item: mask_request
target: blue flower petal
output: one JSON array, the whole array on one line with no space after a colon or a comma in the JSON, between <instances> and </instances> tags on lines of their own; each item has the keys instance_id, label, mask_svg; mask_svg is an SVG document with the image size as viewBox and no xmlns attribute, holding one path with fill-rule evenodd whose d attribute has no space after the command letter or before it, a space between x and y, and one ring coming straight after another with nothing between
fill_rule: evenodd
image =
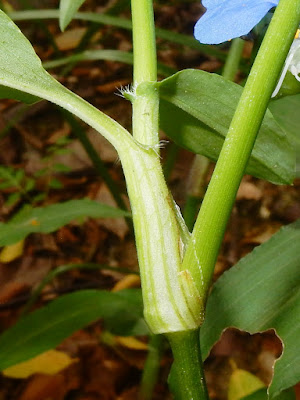
<instances>
[{"instance_id":1,"label":"blue flower petal","mask_svg":"<svg viewBox=\"0 0 300 400\"><path fill-rule=\"evenodd\" d=\"M195 26L194 34L196 39L205 44L218 44L249 33L254 26L259 22L270 9L278 4L279 0L203 0L202 4L207 8L206 12L198 21Z\"/></svg>"}]
</instances>

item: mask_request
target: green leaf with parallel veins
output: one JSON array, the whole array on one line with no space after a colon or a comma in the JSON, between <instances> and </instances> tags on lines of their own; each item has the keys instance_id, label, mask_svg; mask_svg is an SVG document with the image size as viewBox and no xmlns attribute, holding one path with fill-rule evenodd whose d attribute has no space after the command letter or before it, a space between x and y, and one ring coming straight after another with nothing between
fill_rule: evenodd
<instances>
[{"instance_id":1,"label":"green leaf with parallel veins","mask_svg":"<svg viewBox=\"0 0 300 400\"><path fill-rule=\"evenodd\" d=\"M269 108L278 124L284 129L288 136L296 152L296 176L300 178L300 115L299 111L300 107L300 94L292 96L289 96L270 102ZM293 77L294 81L296 79Z\"/></svg>"},{"instance_id":2,"label":"green leaf with parallel veins","mask_svg":"<svg viewBox=\"0 0 300 400\"><path fill-rule=\"evenodd\" d=\"M53 301L46 306L24 317L0 336L0 370L32 358L41 353L55 347L74 332L95 321L100 318L107 320L110 325L111 320L115 318L120 326L118 333L125 335L137 334L142 335L148 334L148 329L142 317L142 302L141 291L138 289L129 289L118 292L109 292L101 290L84 290L65 295ZM120 327L125 327L124 332Z\"/></svg>"},{"instance_id":3,"label":"green leaf with parallel veins","mask_svg":"<svg viewBox=\"0 0 300 400\"><path fill-rule=\"evenodd\" d=\"M71 21L78 10L85 0L60 0L60 8L59 21L60 29L63 31Z\"/></svg>"},{"instance_id":4,"label":"green leaf with parallel veins","mask_svg":"<svg viewBox=\"0 0 300 400\"><path fill-rule=\"evenodd\" d=\"M299 272L300 266L299 246L300 240L300 219L296 222L283 228L265 243L254 249L254 251L242 259L219 279L214 286L208 300L205 320L201 330L201 341L203 356L206 357L212 346L217 341L224 329L228 327L234 327L252 333L274 329L283 342L283 354L275 363L273 380L268 392L272 398L277 395L283 390L295 385L300 379L300 355L299 351L300 343L300 276Z\"/></svg>"},{"instance_id":5,"label":"green leaf with parallel veins","mask_svg":"<svg viewBox=\"0 0 300 400\"><path fill-rule=\"evenodd\" d=\"M98 202L87 199L82 199L78 200L73 200L48 206L35 208L29 207L24 208L7 223L0 223L0 246L3 246L11 244L23 239L31 233L35 232L48 233L56 230L73 220L84 217L101 218L116 218L130 216L130 213Z\"/></svg>"},{"instance_id":6,"label":"green leaf with parallel veins","mask_svg":"<svg viewBox=\"0 0 300 400\"><path fill-rule=\"evenodd\" d=\"M159 83L160 101L160 118L161 126L165 133L179 145L196 153L203 154L216 162L243 89L242 87L217 75L198 70L184 70ZM269 111L267 111L249 162L245 172L278 184L292 183L294 176L295 154L285 133L276 122Z\"/></svg>"}]
</instances>

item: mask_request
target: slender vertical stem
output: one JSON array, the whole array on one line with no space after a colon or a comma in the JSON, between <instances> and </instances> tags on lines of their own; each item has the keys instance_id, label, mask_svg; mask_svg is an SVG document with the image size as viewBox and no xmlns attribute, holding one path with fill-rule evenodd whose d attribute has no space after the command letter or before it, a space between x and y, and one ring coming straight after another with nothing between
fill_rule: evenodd
<instances>
[{"instance_id":1,"label":"slender vertical stem","mask_svg":"<svg viewBox=\"0 0 300 400\"><path fill-rule=\"evenodd\" d=\"M140 142L146 145L153 146L157 145L159 140L158 133L158 116L159 98L157 88L154 86L157 79L157 63L156 54L155 31L152 0L131 0L133 36L134 74L134 78L133 87L135 92L133 98L132 104L133 108L133 136Z\"/></svg>"},{"instance_id":2,"label":"slender vertical stem","mask_svg":"<svg viewBox=\"0 0 300 400\"><path fill-rule=\"evenodd\" d=\"M174 363L169 381L170 386L175 395L176 400L204 400L208 399L208 395L205 381L200 348L199 330L172 333L167 335L171 345L174 358Z\"/></svg>"},{"instance_id":3,"label":"slender vertical stem","mask_svg":"<svg viewBox=\"0 0 300 400\"><path fill-rule=\"evenodd\" d=\"M162 353L163 335L151 335L149 340L148 349L149 347L147 358L144 366L139 395L139 400L152 400L153 391L157 381L160 367L161 351Z\"/></svg>"},{"instance_id":4,"label":"slender vertical stem","mask_svg":"<svg viewBox=\"0 0 300 400\"><path fill-rule=\"evenodd\" d=\"M133 37L134 72L134 85L136 86L143 82L151 82L156 81L157 77L156 51L155 36L155 31L152 0L131 0L132 21Z\"/></svg>"},{"instance_id":5,"label":"slender vertical stem","mask_svg":"<svg viewBox=\"0 0 300 400\"><path fill-rule=\"evenodd\" d=\"M300 0L280 0L270 25L255 61L234 116L216 166L192 234L183 262L183 268L188 268L199 285L200 293L205 296L208 292L218 252L237 191L250 155L270 98L290 47L300 19Z\"/></svg>"},{"instance_id":6,"label":"slender vertical stem","mask_svg":"<svg viewBox=\"0 0 300 400\"><path fill-rule=\"evenodd\" d=\"M235 38L232 42L223 70L222 75L225 78L233 81L238 70L239 65L245 42L241 39L239 38Z\"/></svg>"},{"instance_id":7,"label":"slender vertical stem","mask_svg":"<svg viewBox=\"0 0 300 400\"><path fill-rule=\"evenodd\" d=\"M184 211L183 213L184 219L189 230L192 231L199 208L203 198L205 181L209 166L209 162L206 157L196 154L189 176L188 182L187 195ZM235 38L232 42L223 70L222 75L225 79L234 80L239 67L241 57L244 46L244 41L239 38Z\"/></svg>"}]
</instances>

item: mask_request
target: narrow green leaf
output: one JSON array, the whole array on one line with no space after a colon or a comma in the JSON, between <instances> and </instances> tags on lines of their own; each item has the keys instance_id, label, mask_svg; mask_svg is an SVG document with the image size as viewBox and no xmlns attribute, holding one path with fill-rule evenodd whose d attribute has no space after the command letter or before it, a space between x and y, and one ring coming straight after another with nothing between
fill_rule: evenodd
<instances>
[{"instance_id":1,"label":"narrow green leaf","mask_svg":"<svg viewBox=\"0 0 300 400\"><path fill-rule=\"evenodd\" d=\"M300 220L283 228L268 241L255 249L221 277L214 286L208 301L206 318L201 331L201 340L203 355L207 356L210 349L220 336L223 330L230 326L253 333L274 329L283 342L283 354L275 364L273 380L269 390L271 397L278 395L281 391L294 385L300 380L300 355L299 351L300 343L300 276L299 272L300 264L299 248L300 238Z\"/></svg>"},{"instance_id":2,"label":"narrow green leaf","mask_svg":"<svg viewBox=\"0 0 300 400\"><path fill-rule=\"evenodd\" d=\"M59 17L59 21L60 29L63 31L71 21L78 10L85 0L60 0Z\"/></svg>"},{"instance_id":3,"label":"narrow green leaf","mask_svg":"<svg viewBox=\"0 0 300 400\"><path fill-rule=\"evenodd\" d=\"M130 216L130 213L98 202L87 199L81 199L79 200L73 200L44 207L33 208L27 207L20 212L6 224L0 222L0 246L8 245L23 239L31 233L36 232L48 233L56 230L73 220L84 217L101 218L116 218Z\"/></svg>"},{"instance_id":4,"label":"narrow green leaf","mask_svg":"<svg viewBox=\"0 0 300 400\"><path fill-rule=\"evenodd\" d=\"M125 333L118 331L119 334L147 334L148 330L142 316L142 302L141 291L138 289L131 289L118 292L110 292L98 290L84 290L65 295L53 301L46 306L24 317L0 336L0 370L4 369L33 357L56 346L69 336L74 332L95 321L100 318L107 320L109 325L113 319L115 319L121 326L125 324L126 328Z\"/></svg>"},{"instance_id":5,"label":"narrow green leaf","mask_svg":"<svg viewBox=\"0 0 300 400\"><path fill-rule=\"evenodd\" d=\"M133 57L132 53L118 50L110 49L102 49L100 50L89 50L66 57L61 58L43 63L44 68L48 69L57 67L71 63L83 61L102 60L107 60L120 62L133 65Z\"/></svg>"},{"instance_id":6,"label":"narrow green leaf","mask_svg":"<svg viewBox=\"0 0 300 400\"><path fill-rule=\"evenodd\" d=\"M44 68L47 69L53 68L71 63L83 61L100 60L107 60L120 62L132 65L133 63L133 57L132 53L118 50L107 49L99 50L89 50L66 57L50 61L43 63ZM161 63L158 63L158 74L166 77L175 74L176 70Z\"/></svg>"},{"instance_id":7,"label":"narrow green leaf","mask_svg":"<svg viewBox=\"0 0 300 400\"><path fill-rule=\"evenodd\" d=\"M190 35L186 35L170 31L166 29L156 28L156 36L162 39L198 50L205 54L209 54L221 60L226 60L226 53L222 51L216 46L202 45ZM112 15L86 12L78 12L72 17L81 20L89 21L97 23L114 26L128 30L132 30L132 24L129 19L118 17ZM15 21L40 19L54 19L59 18L59 10L48 9L44 10L33 10L17 11L9 13L9 16Z\"/></svg>"},{"instance_id":8,"label":"narrow green leaf","mask_svg":"<svg viewBox=\"0 0 300 400\"><path fill-rule=\"evenodd\" d=\"M193 152L205 155L216 162L236 107L243 89L238 85L217 75L198 70L184 70L159 83L159 88L161 101L160 110L160 120L162 129L179 145ZM294 176L295 155L285 133L276 122L268 110L261 128L248 165L245 172L278 184L292 183Z\"/></svg>"},{"instance_id":9,"label":"narrow green leaf","mask_svg":"<svg viewBox=\"0 0 300 400\"><path fill-rule=\"evenodd\" d=\"M300 177L300 116L299 110L300 108L300 94L292 96L287 96L278 100L270 102L269 108L278 124L284 129L288 136L296 152L296 176Z\"/></svg>"}]
</instances>

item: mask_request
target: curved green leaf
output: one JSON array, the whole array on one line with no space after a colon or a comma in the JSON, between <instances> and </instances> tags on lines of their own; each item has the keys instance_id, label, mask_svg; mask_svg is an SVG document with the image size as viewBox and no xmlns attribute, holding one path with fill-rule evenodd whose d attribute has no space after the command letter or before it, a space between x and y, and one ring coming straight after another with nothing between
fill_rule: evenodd
<instances>
[{"instance_id":1,"label":"curved green leaf","mask_svg":"<svg viewBox=\"0 0 300 400\"><path fill-rule=\"evenodd\" d=\"M117 334L130 335L143 335L148 334L148 329L142 317L142 299L140 289L129 289L118 292L110 292L98 290L84 290L62 296L44 307L24 317L0 336L0 370L4 369L33 357L56 346L77 330L78 330L102 317L107 323L107 327Z\"/></svg>"},{"instance_id":2,"label":"curved green leaf","mask_svg":"<svg viewBox=\"0 0 300 400\"><path fill-rule=\"evenodd\" d=\"M31 233L36 232L49 233L54 231L66 224L75 219L86 217L99 218L116 218L130 216L130 213L98 202L87 199L82 199L78 200L73 200L44 207L40 207L34 208L30 207L26 207L16 215L7 223L0 223L0 246L8 245L23 239Z\"/></svg>"},{"instance_id":3,"label":"curved green leaf","mask_svg":"<svg viewBox=\"0 0 300 400\"><path fill-rule=\"evenodd\" d=\"M59 17L59 21L60 29L63 31L71 21L74 16L74 15L78 10L85 0L60 0Z\"/></svg>"},{"instance_id":4,"label":"curved green leaf","mask_svg":"<svg viewBox=\"0 0 300 400\"><path fill-rule=\"evenodd\" d=\"M212 346L219 338L223 330L230 326L253 333L274 329L283 342L284 346L283 354L275 364L273 381L269 389L271 397L278 395L281 391L294 385L300 380L300 355L299 351L300 343L300 276L299 272L300 264L299 248L300 238L300 219L296 222L283 228L268 241L255 249L221 277L216 283L208 300L206 317L201 332L201 342L203 354L206 358Z\"/></svg>"},{"instance_id":5,"label":"curved green leaf","mask_svg":"<svg viewBox=\"0 0 300 400\"><path fill-rule=\"evenodd\" d=\"M189 150L206 156L216 162L243 89L242 87L217 75L198 70L183 70L159 83L159 88L161 101L160 108L160 120L162 129L179 145ZM246 172L260 178L279 184L293 183L294 175L295 155L285 133L276 122L269 111L267 111L249 162Z\"/></svg>"},{"instance_id":6,"label":"curved green leaf","mask_svg":"<svg viewBox=\"0 0 300 400\"><path fill-rule=\"evenodd\" d=\"M62 107L76 115L103 135L108 140L112 143L119 153L125 151L123 146L132 145L133 141L132 137L126 129L103 113L84 100L67 89L46 72L30 43L15 24L11 21L7 15L0 10L0 35L1 39L0 48L0 85L9 87L50 101Z\"/></svg>"}]
</instances>

